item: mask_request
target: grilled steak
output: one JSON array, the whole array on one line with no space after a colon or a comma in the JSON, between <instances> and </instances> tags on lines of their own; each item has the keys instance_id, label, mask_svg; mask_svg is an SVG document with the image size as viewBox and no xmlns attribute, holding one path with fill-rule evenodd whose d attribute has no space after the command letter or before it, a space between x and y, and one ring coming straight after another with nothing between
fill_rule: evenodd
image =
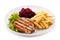
<instances>
[{"instance_id":1,"label":"grilled steak","mask_svg":"<svg viewBox=\"0 0 60 40\"><path fill-rule=\"evenodd\" d=\"M15 26L19 31L30 34L31 33L35 31L34 24L30 19L26 18L19 18L14 22L13 26L14 24L14 28Z\"/></svg>"}]
</instances>

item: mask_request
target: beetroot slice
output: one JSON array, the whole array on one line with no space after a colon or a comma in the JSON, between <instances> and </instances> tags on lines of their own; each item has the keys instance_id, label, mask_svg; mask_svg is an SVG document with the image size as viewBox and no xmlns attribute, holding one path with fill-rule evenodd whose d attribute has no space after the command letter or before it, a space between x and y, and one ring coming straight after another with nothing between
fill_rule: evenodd
<instances>
[{"instance_id":1,"label":"beetroot slice","mask_svg":"<svg viewBox=\"0 0 60 40\"><path fill-rule=\"evenodd\" d=\"M19 16L22 17L30 18L34 16L35 14L35 12L34 12L29 8L24 9L26 8L22 8L20 12L19 11Z\"/></svg>"}]
</instances>

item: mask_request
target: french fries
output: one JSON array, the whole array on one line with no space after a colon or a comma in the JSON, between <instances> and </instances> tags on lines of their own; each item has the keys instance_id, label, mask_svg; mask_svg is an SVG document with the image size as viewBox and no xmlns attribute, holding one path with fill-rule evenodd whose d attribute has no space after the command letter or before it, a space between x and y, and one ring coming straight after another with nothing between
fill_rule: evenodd
<instances>
[{"instance_id":1,"label":"french fries","mask_svg":"<svg viewBox=\"0 0 60 40\"><path fill-rule=\"evenodd\" d=\"M50 27L53 23L52 19L53 17L53 16L43 11L38 11L40 12L36 12L36 15L30 19L34 21L35 27L37 29L46 29ZM50 19L51 19L51 20L50 21Z\"/></svg>"},{"instance_id":2,"label":"french fries","mask_svg":"<svg viewBox=\"0 0 60 40\"><path fill-rule=\"evenodd\" d=\"M37 26L34 28L42 29L42 28L38 23L35 22L33 23Z\"/></svg>"}]
</instances>

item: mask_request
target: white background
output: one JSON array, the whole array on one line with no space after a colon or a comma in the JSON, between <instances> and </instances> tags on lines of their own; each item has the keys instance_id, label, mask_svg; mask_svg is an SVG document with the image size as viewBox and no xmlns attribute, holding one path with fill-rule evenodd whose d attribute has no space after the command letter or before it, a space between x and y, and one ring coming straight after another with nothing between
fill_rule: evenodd
<instances>
[{"instance_id":1,"label":"white background","mask_svg":"<svg viewBox=\"0 0 60 40\"><path fill-rule=\"evenodd\" d=\"M0 40L60 40L60 0L0 0ZM41 36L33 37L24 37L16 35L12 33L8 32L8 30L6 30L6 27L4 23L5 23L5 17L9 11L13 9L14 8L21 6L25 6L23 5L32 5L39 6L49 9L55 16L55 26L53 30L46 34Z\"/></svg>"}]
</instances>

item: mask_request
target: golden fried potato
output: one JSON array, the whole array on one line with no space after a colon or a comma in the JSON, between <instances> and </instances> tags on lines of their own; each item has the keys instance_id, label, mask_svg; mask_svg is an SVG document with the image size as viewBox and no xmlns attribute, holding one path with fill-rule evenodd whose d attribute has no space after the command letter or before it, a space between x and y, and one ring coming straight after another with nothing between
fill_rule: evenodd
<instances>
[{"instance_id":1,"label":"golden fried potato","mask_svg":"<svg viewBox=\"0 0 60 40\"><path fill-rule=\"evenodd\" d=\"M37 29L45 29L49 28L49 26L53 24L53 21L49 19L53 19L53 16L48 13L44 11L40 11L36 12L36 15L30 19L34 21L35 27Z\"/></svg>"}]
</instances>

